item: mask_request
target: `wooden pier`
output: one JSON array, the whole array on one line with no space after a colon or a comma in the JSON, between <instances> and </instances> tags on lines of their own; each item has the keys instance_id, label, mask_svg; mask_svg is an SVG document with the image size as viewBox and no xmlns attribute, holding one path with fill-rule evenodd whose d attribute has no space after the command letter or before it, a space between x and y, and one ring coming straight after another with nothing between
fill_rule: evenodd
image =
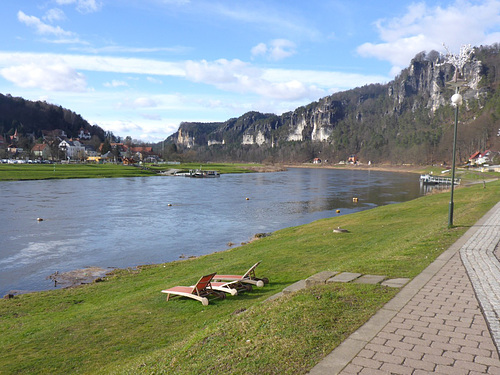
<instances>
[{"instance_id":1,"label":"wooden pier","mask_svg":"<svg viewBox=\"0 0 500 375\"><path fill-rule=\"evenodd\" d=\"M440 177L428 174L424 175L420 175L420 182L424 184L428 184L432 185L443 184L451 185L452 183L452 178L448 177ZM460 183L460 179L456 178L455 177L454 184L455 185L459 185Z\"/></svg>"}]
</instances>

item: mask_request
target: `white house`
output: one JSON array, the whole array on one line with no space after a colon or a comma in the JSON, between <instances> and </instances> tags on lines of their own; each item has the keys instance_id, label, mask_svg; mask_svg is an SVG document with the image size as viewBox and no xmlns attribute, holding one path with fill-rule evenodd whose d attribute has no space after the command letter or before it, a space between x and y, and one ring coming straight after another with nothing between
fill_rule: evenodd
<instances>
[{"instance_id":1,"label":"white house","mask_svg":"<svg viewBox=\"0 0 500 375\"><path fill-rule=\"evenodd\" d=\"M82 139L87 139L87 140L91 139L91 135L90 132L82 128L81 127L79 134L79 138Z\"/></svg>"},{"instance_id":2,"label":"white house","mask_svg":"<svg viewBox=\"0 0 500 375\"><path fill-rule=\"evenodd\" d=\"M74 141L64 140L60 142L58 147L61 151L65 152L66 158L74 160L79 159L81 159L85 157L85 149L83 145L78 141Z\"/></svg>"}]
</instances>

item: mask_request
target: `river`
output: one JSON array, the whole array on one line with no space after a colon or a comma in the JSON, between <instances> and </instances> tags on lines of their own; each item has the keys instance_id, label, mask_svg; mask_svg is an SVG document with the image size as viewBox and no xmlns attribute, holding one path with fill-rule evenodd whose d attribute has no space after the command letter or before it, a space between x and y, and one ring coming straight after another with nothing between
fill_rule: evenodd
<instances>
[{"instance_id":1,"label":"river","mask_svg":"<svg viewBox=\"0 0 500 375\"><path fill-rule=\"evenodd\" d=\"M46 279L50 274L93 266L105 268L122 268L177 260L182 256L196 256L227 249L230 243L240 244L249 240L257 233L270 232L287 227L301 225L318 219L331 217L413 199L423 194L416 174L371 171L293 168L283 172L242 174L228 174L212 179L199 179L180 177L163 177L55 180L0 182L0 297L10 291L34 291L54 288L53 282ZM355 196L359 202L352 202Z\"/></svg>"}]
</instances>

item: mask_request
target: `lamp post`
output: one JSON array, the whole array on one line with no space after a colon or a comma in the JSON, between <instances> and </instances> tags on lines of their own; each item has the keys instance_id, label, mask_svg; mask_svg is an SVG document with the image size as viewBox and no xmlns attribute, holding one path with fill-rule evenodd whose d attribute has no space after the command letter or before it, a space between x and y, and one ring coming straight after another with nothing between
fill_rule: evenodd
<instances>
[{"instance_id":1,"label":"lamp post","mask_svg":"<svg viewBox=\"0 0 500 375\"><path fill-rule=\"evenodd\" d=\"M465 45L460 48L460 53L456 55L451 54L447 47L443 46L447 49L448 53L445 58L445 62L450 63L455 67L454 77L452 81L447 84L455 88L455 93L451 98L452 105L455 106L455 116L454 131L453 144L452 167L452 171L451 190L449 207L448 228L452 228L453 224L454 200L455 169L456 149L457 137L458 119L459 107L462 103L462 97L459 92L460 87L467 85L465 79L459 79L459 75L463 75L463 68L473 52L473 48L469 45Z\"/></svg>"},{"instance_id":2,"label":"lamp post","mask_svg":"<svg viewBox=\"0 0 500 375\"><path fill-rule=\"evenodd\" d=\"M455 107L455 117L454 132L453 143L452 166L452 172L451 191L449 207L448 228L451 228L453 225L454 195L455 173L456 146L457 138L458 117L459 107L462 103L462 97L459 93L459 88L457 85L456 89L456 93L451 98L452 103Z\"/></svg>"}]
</instances>

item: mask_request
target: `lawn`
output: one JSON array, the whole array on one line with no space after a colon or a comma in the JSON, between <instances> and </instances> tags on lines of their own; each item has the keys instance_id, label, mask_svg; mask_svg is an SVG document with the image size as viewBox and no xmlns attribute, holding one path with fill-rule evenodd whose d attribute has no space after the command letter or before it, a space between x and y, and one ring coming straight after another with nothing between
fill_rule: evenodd
<instances>
[{"instance_id":1,"label":"lawn","mask_svg":"<svg viewBox=\"0 0 500 375\"><path fill-rule=\"evenodd\" d=\"M174 169L185 171L192 169L216 170L220 173L245 173L254 172L252 171L260 165L254 164L237 164L229 163L207 164L193 163L174 165L165 164L159 165L146 164L144 168L133 166L126 166L119 164L113 164L108 164L0 164L0 181L27 180L52 179L87 178L139 177L159 176L158 172Z\"/></svg>"},{"instance_id":2,"label":"lawn","mask_svg":"<svg viewBox=\"0 0 500 375\"><path fill-rule=\"evenodd\" d=\"M455 227L447 229L449 193L434 194L408 202L381 207L359 213L320 220L306 225L284 229L246 245L193 259L117 271L105 281L73 289L49 291L22 295L0 301L0 373L59 374L130 373L203 374L207 373L228 374L253 373L282 374L304 374L393 297L398 290L377 285L346 284L318 286L268 302L263 301L290 284L324 270L356 272L394 277L415 277L456 240L497 202L500 196L500 180L487 184L485 189L481 183L455 190ZM212 300L207 307L194 300L178 298L167 302L160 290L177 285L192 285L202 274L242 272L258 260L262 261L256 272L270 279L270 285L223 300ZM332 229L340 227L347 229L349 233L334 233Z\"/></svg>"}]
</instances>

